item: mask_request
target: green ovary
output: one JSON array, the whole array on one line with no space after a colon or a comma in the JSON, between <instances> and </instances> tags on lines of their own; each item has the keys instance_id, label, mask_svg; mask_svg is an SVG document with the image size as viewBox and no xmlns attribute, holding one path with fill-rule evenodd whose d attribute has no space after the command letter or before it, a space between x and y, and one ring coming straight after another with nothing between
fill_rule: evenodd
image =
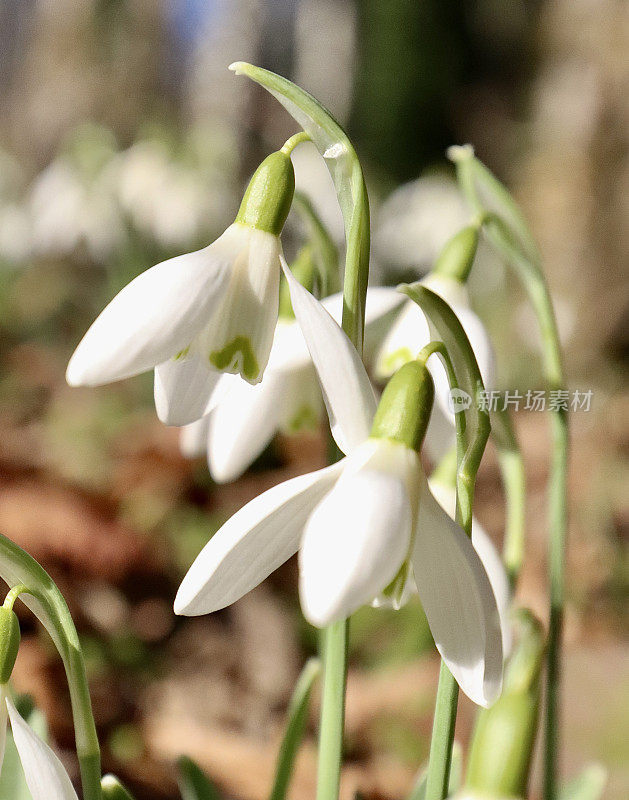
<instances>
[{"instance_id":1,"label":"green ovary","mask_svg":"<svg viewBox=\"0 0 629 800\"><path fill-rule=\"evenodd\" d=\"M234 373L240 373L246 380L251 381L255 380L259 375L260 369L249 338L245 336L237 336L228 344L220 350L211 352L209 358L210 362L219 370Z\"/></svg>"}]
</instances>

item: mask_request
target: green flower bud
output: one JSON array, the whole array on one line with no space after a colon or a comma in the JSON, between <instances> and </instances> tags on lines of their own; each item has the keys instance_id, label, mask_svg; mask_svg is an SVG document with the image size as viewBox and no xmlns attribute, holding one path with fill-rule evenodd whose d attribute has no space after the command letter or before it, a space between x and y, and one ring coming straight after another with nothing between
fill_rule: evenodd
<instances>
[{"instance_id":1,"label":"green flower bud","mask_svg":"<svg viewBox=\"0 0 629 800\"><path fill-rule=\"evenodd\" d=\"M249 183L235 221L242 224L279 236L289 213L293 198L295 186L294 169L289 155L278 150L266 157L256 170Z\"/></svg>"},{"instance_id":2,"label":"green flower bud","mask_svg":"<svg viewBox=\"0 0 629 800\"><path fill-rule=\"evenodd\" d=\"M12 609L0 607L0 684L4 684L8 683L14 667L18 652L20 641L20 630L18 618Z\"/></svg>"},{"instance_id":3,"label":"green flower bud","mask_svg":"<svg viewBox=\"0 0 629 800\"><path fill-rule=\"evenodd\" d=\"M133 800L132 796L114 775L108 774L103 777L101 781L101 790L103 800Z\"/></svg>"},{"instance_id":4,"label":"green flower bud","mask_svg":"<svg viewBox=\"0 0 629 800\"><path fill-rule=\"evenodd\" d=\"M307 244L300 249L295 260L291 263L290 267L291 271L297 280L307 289L312 292L314 288L317 270L311 245ZM279 317L288 320L293 320L295 317L291 302L288 284L283 275L280 287L279 312Z\"/></svg>"},{"instance_id":5,"label":"green flower bud","mask_svg":"<svg viewBox=\"0 0 629 800\"><path fill-rule=\"evenodd\" d=\"M518 642L506 668L502 695L492 707L479 712L470 748L466 787L480 795L503 797L525 797L539 714L540 676L544 650L544 638L542 626L529 611L520 610L515 622L519 630Z\"/></svg>"},{"instance_id":6,"label":"green flower bud","mask_svg":"<svg viewBox=\"0 0 629 800\"><path fill-rule=\"evenodd\" d=\"M375 415L370 436L376 438L387 438L401 443L412 449L420 451L431 414L434 397L434 386L432 378L425 364L415 361L409 361L396 371L385 388Z\"/></svg>"},{"instance_id":7,"label":"green flower bud","mask_svg":"<svg viewBox=\"0 0 629 800\"><path fill-rule=\"evenodd\" d=\"M452 278L464 284L467 280L475 258L479 237L479 230L477 226L471 225L458 232L445 244L434 265L433 274Z\"/></svg>"}]
</instances>

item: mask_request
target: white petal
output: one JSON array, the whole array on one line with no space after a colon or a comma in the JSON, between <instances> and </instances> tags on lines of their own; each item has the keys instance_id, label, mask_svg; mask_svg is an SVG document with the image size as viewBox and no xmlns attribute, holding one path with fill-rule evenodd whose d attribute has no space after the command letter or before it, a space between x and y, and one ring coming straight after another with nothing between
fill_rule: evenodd
<instances>
[{"instance_id":1,"label":"white petal","mask_svg":"<svg viewBox=\"0 0 629 800\"><path fill-rule=\"evenodd\" d=\"M33 800L78 800L77 795L65 770L59 759L49 746L40 739L19 714L9 697L6 700L15 743L24 771L26 782Z\"/></svg>"},{"instance_id":2,"label":"white petal","mask_svg":"<svg viewBox=\"0 0 629 800\"><path fill-rule=\"evenodd\" d=\"M297 551L304 525L313 508L330 489L343 467L342 461L327 468L286 481L265 492L247 504L228 520L210 540L192 565L179 588L174 605L175 613L190 616L209 613L233 603L257 585Z\"/></svg>"},{"instance_id":3,"label":"white petal","mask_svg":"<svg viewBox=\"0 0 629 800\"><path fill-rule=\"evenodd\" d=\"M269 359L278 317L281 245L278 236L235 223L233 227L240 228L248 241L234 262L224 300L215 318L201 336L198 345L203 355L207 354L214 366L228 373L239 374L252 385L260 381Z\"/></svg>"},{"instance_id":4,"label":"white petal","mask_svg":"<svg viewBox=\"0 0 629 800\"><path fill-rule=\"evenodd\" d=\"M451 277L436 274L431 272L422 279L421 283L439 296L452 307L458 307L469 308L469 294L467 285Z\"/></svg>"},{"instance_id":5,"label":"white petal","mask_svg":"<svg viewBox=\"0 0 629 800\"><path fill-rule=\"evenodd\" d=\"M6 739L8 719L8 713L6 704L7 690L6 684L2 684L0 687L0 771L1 773L6 747Z\"/></svg>"},{"instance_id":6,"label":"white petal","mask_svg":"<svg viewBox=\"0 0 629 800\"><path fill-rule=\"evenodd\" d=\"M154 396L157 415L164 424L174 426L183 426L195 421L206 415L212 406L212 395L223 373L210 369L209 361L196 354L176 359L171 359L156 366L154 377Z\"/></svg>"},{"instance_id":7,"label":"white petal","mask_svg":"<svg viewBox=\"0 0 629 800\"><path fill-rule=\"evenodd\" d=\"M299 324L295 321L280 320L276 327L273 344L269 358L268 368L276 370L289 370L298 369L311 363L310 355Z\"/></svg>"},{"instance_id":8,"label":"white petal","mask_svg":"<svg viewBox=\"0 0 629 800\"><path fill-rule=\"evenodd\" d=\"M282 266L289 286L292 304L320 380L334 438L341 450L348 453L368 438L376 407L375 394L359 355L347 336L324 308L294 277L282 258Z\"/></svg>"},{"instance_id":9,"label":"white petal","mask_svg":"<svg viewBox=\"0 0 629 800\"><path fill-rule=\"evenodd\" d=\"M70 385L97 385L132 376L148 370L185 350L211 317L225 290L232 260L237 252L233 234L229 228L223 235L207 248L162 262L141 274L128 284L109 304L90 327L75 351L68 366L66 377Z\"/></svg>"},{"instance_id":10,"label":"white petal","mask_svg":"<svg viewBox=\"0 0 629 800\"><path fill-rule=\"evenodd\" d=\"M421 469L417 453L401 445L383 440L371 439L349 457L343 474L333 489L316 508L306 525L300 555L300 597L305 616L312 624L322 627L335 620L345 618L381 593L395 577L408 553L417 501L415 489Z\"/></svg>"},{"instance_id":11,"label":"white petal","mask_svg":"<svg viewBox=\"0 0 629 800\"><path fill-rule=\"evenodd\" d=\"M229 482L239 477L262 452L269 443L279 426L283 415L283 407L286 400L286 381L283 374L267 368L261 383L254 386L242 381L232 388L227 399L218 405L210 416L208 446L208 465L213 479L219 483Z\"/></svg>"},{"instance_id":12,"label":"white petal","mask_svg":"<svg viewBox=\"0 0 629 800\"><path fill-rule=\"evenodd\" d=\"M471 542L462 529L441 507L424 482L412 560L416 584L437 648L463 691L475 702L483 706L490 706L500 694L502 682L502 649L499 617L495 599L488 577Z\"/></svg>"},{"instance_id":13,"label":"white petal","mask_svg":"<svg viewBox=\"0 0 629 800\"><path fill-rule=\"evenodd\" d=\"M182 455L187 458L192 459L205 455L207 451L209 424L209 415L183 427L180 432L179 445Z\"/></svg>"},{"instance_id":14,"label":"white petal","mask_svg":"<svg viewBox=\"0 0 629 800\"><path fill-rule=\"evenodd\" d=\"M411 300L405 302L399 314L390 328L375 359L374 371L377 378L381 380L387 379L401 366L414 358L424 345L428 344L430 340L430 332L428 324L422 309Z\"/></svg>"},{"instance_id":15,"label":"white petal","mask_svg":"<svg viewBox=\"0 0 629 800\"><path fill-rule=\"evenodd\" d=\"M484 567L490 582L495 597L501 624L503 657L507 657L511 649L512 641L512 634L509 618L511 599L511 593L508 577L500 555L493 542L478 521L474 518L472 522L472 530L471 541ZM435 498L450 517L455 518L456 493L454 488L429 480L429 486Z\"/></svg>"},{"instance_id":16,"label":"white petal","mask_svg":"<svg viewBox=\"0 0 629 800\"><path fill-rule=\"evenodd\" d=\"M373 600L395 577L408 550L412 524L411 506L403 481L391 475L376 472L366 471L339 482L317 507L307 523L300 553L300 598L305 617L314 625L323 627L336 620L346 618L363 605Z\"/></svg>"}]
</instances>

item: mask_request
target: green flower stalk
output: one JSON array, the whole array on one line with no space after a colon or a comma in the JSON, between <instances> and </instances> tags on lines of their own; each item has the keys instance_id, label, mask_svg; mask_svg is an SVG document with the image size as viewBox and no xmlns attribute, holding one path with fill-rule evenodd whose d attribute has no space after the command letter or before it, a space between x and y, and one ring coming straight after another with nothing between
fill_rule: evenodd
<instances>
[{"instance_id":1,"label":"green flower stalk","mask_svg":"<svg viewBox=\"0 0 629 800\"><path fill-rule=\"evenodd\" d=\"M101 787L100 750L92 712L83 656L77 632L64 598L50 577L34 559L7 538L0 534L0 577L14 589L7 597L3 612L5 619L18 595L47 629L63 661L69 688L75 732L77 752L81 774L84 800L101 800ZM6 652L11 653L15 642L15 626L7 622L11 643Z\"/></svg>"},{"instance_id":2,"label":"green flower stalk","mask_svg":"<svg viewBox=\"0 0 629 800\"><path fill-rule=\"evenodd\" d=\"M451 148L448 154L456 165L458 180L464 194L475 210L484 217L484 230L489 240L515 271L525 289L538 320L542 339L542 366L548 389L554 392L565 388L560 342L551 298L542 268L540 255L522 213L507 190L474 155L471 146ZM557 765L559 749L560 662L565 594L565 557L567 526L568 415L566 409L558 404L551 413L552 429L552 458L548 486L549 524L549 554L548 563L550 590L549 629L547 655L544 760L544 800L555 800L558 796ZM520 553L515 548L516 563Z\"/></svg>"}]
</instances>

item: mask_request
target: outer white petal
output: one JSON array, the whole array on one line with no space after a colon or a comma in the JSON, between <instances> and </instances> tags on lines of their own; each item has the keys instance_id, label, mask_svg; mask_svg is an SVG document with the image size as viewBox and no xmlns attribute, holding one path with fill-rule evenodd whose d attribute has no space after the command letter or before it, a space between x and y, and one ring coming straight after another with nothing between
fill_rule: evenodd
<instances>
[{"instance_id":1,"label":"outer white petal","mask_svg":"<svg viewBox=\"0 0 629 800\"><path fill-rule=\"evenodd\" d=\"M234 262L224 300L216 317L202 334L197 345L203 354L207 354L212 362L225 372L239 374L253 385L260 381L269 359L278 317L281 245L278 236L234 222L233 226L241 231L245 245ZM223 367L222 357L231 359ZM226 349L234 349L226 355Z\"/></svg>"},{"instance_id":2,"label":"outer white petal","mask_svg":"<svg viewBox=\"0 0 629 800\"><path fill-rule=\"evenodd\" d=\"M501 691L503 662L501 632L496 602L487 574L471 542L457 523L449 516L432 495L424 479L412 561L416 584L437 648L463 691L476 703L487 707L496 700Z\"/></svg>"},{"instance_id":3,"label":"outer white petal","mask_svg":"<svg viewBox=\"0 0 629 800\"><path fill-rule=\"evenodd\" d=\"M212 395L223 373L211 369L208 361L196 353L179 359L171 359L155 367L154 382L154 398L158 417L165 425L183 426L195 421L206 415L212 406Z\"/></svg>"},{"instance_id":4,"label":"outer white petal","mask_svg":"<svg viewBox=\"0 0 629 800\"><path fill-rule=\"evenodd\" d=\"M290 289L291 301L320 380L334 438L341 450L348 453L367 439L376 409L375 394L358 353L344 332L323 307L294 277L282 258L282 266Z\"/></svg>"},{"instance_id":5,"label":"outer white petal","mask_svg":"<svg viewBox=\"0 0 629 800\"><path fill-rule=\"evenodd\" d=\"M304 524L315 506L330 489L343 467L342 461L327 468L286 481L265 492L247 504L229 519L209 541L190 568L179 589L174 604L175 613L191 616L209 613L233 603L257 585L297 551Z\"/></svg>"},{"instance_id":6,"label":"outer white petal","mask_svg":"<svg viewBox=\"0 0 629 800\"><path fill-rule=\"evenodd\" d=\"M238 251L233 233L229 227L222 236L207 248L162 262L141 274L119 292L90 327L69 361L66 377L70 385L97 385L125 378L148 370L185 350L208 321L221 299L226 288L231 263Z\"/></svg>"},{"instance_id":7,"label":"outer white petal","mask_svg":"<svg viewBox=\"0 0 629 800\"><path fill-rule=\"evenodd\" d=\"M277 323L268 365L268 369L288 371L301 368L311 363L310 355L299 324L295 321L288 321L281 319Z\"/></svg>"},{"instance_id":8,"label":"outer white petal","mask_svg":"<svg viewBox=\"0 0 629 800\"><path fill-rule=\"evenodd\" d=\"M8 719L8 714L6 702L7 692L7 688L6 684L1 684L0 687L0 773L3 765L6 746L6 739Z\"/></svg>"},{"instance_id":9,"label":"outer white petal","mask_svg":"<svg viewBox=\"0 0 629 800\"><path fill-rule=\"evenodd\" d=\"M210 416L208 446L208 465L213 479L219 483L229 482L238 478L262 452L277 430L283 417L283 408L286 401L286 381L283 373L267 369L261 383L254 386L242 381L232 388L226 400L218 405Z\"/></svg>"},{"instance_id":10,"label":"outer white petal","mask_svg":"<svg viewBox=\"0 0 629 800\"><path fill-rule=\"evenodd\" d=\"M209 424L209 415L183 427L180 432L179 444L181 453L187 458L192 459L205 455L207 451Z\"/></svg>"},{"instance_id":11,"label":"outer white petal","mask_svg":"<svg viewBox=\"0 0 629 800\"><path fill-rule=\"evenodd\" d=\"M62 764L50 747L41 740L22 718L8 696L6 700L15 743L24 771L26 782L33 800L78 800L77 795Z\"/></svg>"},{"instance_id":12,"label":"outer white petal","mask_svg":"<svg viewBox=\"0 0 629 800\"><path fill-rule=\"evenodd\" d=\"M507 657L511 650L512 640L511 626L509 620L511 593L507 574L500 555L493 542L478 521L474 518L472 524L472 530L471 541L479 556L487 574L495 597L500 619L502 636L503 658ZM429 486L434 496L450 517L455 518L456 494L454 488L429 480Z\"/></svg>"},{"instance_id":13,"label":"outer white petal","mask_svg":"<svg viewBox=\"0 0 629 800\"><path fill-rule=\"evenodd\" d=\"M333 489L316 508L306 526L300 552L300 597L305 616L312 624L322 627L335 620L346 618L361 606L372 601L394 578L408 553L416 503L413 488L417 485L420 469L418 455L404 446L381 440L370 440L347 459L345 471Z\"/></svg>"}]
</instances>

